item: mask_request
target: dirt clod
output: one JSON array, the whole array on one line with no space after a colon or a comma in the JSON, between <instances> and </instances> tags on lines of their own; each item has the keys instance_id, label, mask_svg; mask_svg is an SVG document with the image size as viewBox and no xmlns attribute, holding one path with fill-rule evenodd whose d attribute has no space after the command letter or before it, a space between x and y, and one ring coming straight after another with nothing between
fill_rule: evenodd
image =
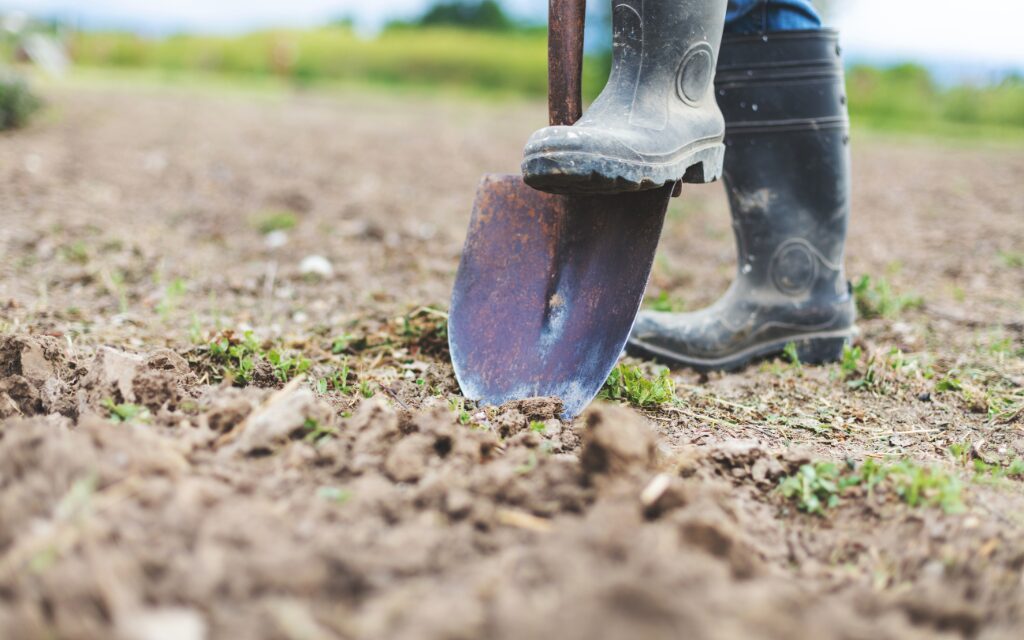
<instances>
[{"instance_id":1,"label":"dirt clod","mask_svg":"<svg viewBox=\"0 0 1024 640\"><path fill-rule=\"evenodd\" d=\"M649 426L633 411L619 406L607 404L594 406L587 410L581 418L584 425L581 459L585 471L592 475L624 475L632 472L652 469L657 463L657 441Z\"/></svg>"}]
</instances>

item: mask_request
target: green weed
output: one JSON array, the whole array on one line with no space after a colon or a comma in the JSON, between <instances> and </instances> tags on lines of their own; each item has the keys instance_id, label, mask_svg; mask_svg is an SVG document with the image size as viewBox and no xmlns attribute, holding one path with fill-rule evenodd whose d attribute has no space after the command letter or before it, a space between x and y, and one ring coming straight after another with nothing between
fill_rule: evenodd
<instances>
[{"instance_id":1,"label":"green weed","mask_svg":"<svg viewBox=\"0 0 1024 640\"><path fill-rule=\"evenodd\" d=\"M294 212L286 210L269 210L260 213L256 217L253 224L260 233L265 235L277 231L287 231L292 229L298 225L298 217Z\"/></svg>"},{"instance_id":2,"label":"green weed","mask_svg":"<svg viewBox=\"0 0 1024 640\"><path fill-rule=\"evenodd\" d=\"M310 359L300 354L263 344L251 331L244 331L240 337L235 331L224 331L198 350L199 357L192 360L193 366L202 366L210 369L211 376L215 382L228 379L238 386L245 386L254 382L261 369L265 372L268 368L276 380L284 384L310 371L313 364ZM258 382L265 383L264 378Z\"/></svg>"},{"instance_id":3,"label":"green weed","mask_svg":"<svg viewBox=\"0 0 1024 640\"><path fill-rule=\"evenodd\" d=\"M854 286L853 291L859 313L866 319L884 317L893 317L905 310L922 308L924 302L922 297L912 294L896 294L886 278L880 278L875 279L865 274Z\"/></svg>"},{"instance_id":4,"label":"green weed","mask_svg":"<svg viewBox=\"0 0 1024 640\"><path fill-rule=\"evenodd\" d=\"M670 296L668 292L662 291L659 295L649 302L649 306L653 311L675 313L685 310L685 303L681 300Z\"/></svg>"},{"instance_id":5,"label":"green weed","mask_svg":"<svg viewBox=\"0 0 1024 640\"><path fill-rule=\"evenodd\" d=\"M342 488L330 486L323 486L317 489L317 497L323 500L337 504L343 504L349 501L353 495L351 491Z\"/></svg>"},{"instance_id":6,"label":"green weed","mask_svg":"<svg viewBox=\"0 0 1024 640\"><path fill-rule=\"evenodd\" d=\"M448 335L448 313L432 307L426 306L417 309L403 317L400 335L404 344L409 350L410 355L417 357L421 355L445 359L449 358Z\"/></svg>"},{"instance_id":7,"label":"green weed","mask_svg":"<svg viewBox=\"0 0 1024 640\"><path fill-rule=\"evenodd\" d=\"M837 506L840 501L840 473L835 463L821 462L814 464L804 464L795 475L785 478L780 482L779 489L783 496L796 502L798 509L807 513L823 515L826 509Z\"/></svg>"},{"instance_id":8,"label":"green weed","mask_svg":"<svg viewBox=\"0 0 1024 640\"><path fill-rule=\"evenodd\" d=\"M229 331L222 334L207 345L209 355L215 366L215 381L229 379L242 386L252 383L256 367L257 359L261 357L263 352L261 343L251 331L244 332L240 338L233 332Z\"/></svg>"},{"instance_id":9,"label":"green weed","mask_svg":"<svg viewBox=\"0 0 1024 640\"><path fill-rule=\"evenodd\" d=\"M534 451L530 451L528 458L524 463L516 467L515 471L517 474L524 475L529 473L536 469L539 463L539 459Z\"/></svg>"},{"instance_id":10,"label":"green weed","mask_svg":"<svg viewBox=\"0 0 1024 640\"><path fill-rule=\"evenodd\" d=\"M1018 346L1013 338L1008 336L1004 336L992 341L985 350L988 354L1004 358L1011 357L1020 358L1024 358L1024 346Z\"/></svg>"},{"instance_id":11,"label":"green weed","mask_svg":"<svg viewBox=\"0 0 1024 640\"><path fill-rule=\"evenodd\" d=\"M876 360L874 354L867 359L862 374L858 377L853 376L847 381L847 385L850 389L859 390L878 391L881 386L881 378L876 367ZM860 373L859 370L854 373Z\"/></svg>"},{"instance_id":12,"label":"green weed","mask_svg":"<svg viewBox=\"0 0 1024 640\"><path fill-rule=\"evenodd\" d=\"M863 351L861 347L848 344L844 346L840 364L840 371L843 379L848 380L859 374L859 363L863 355Z\"/></svg>"},{"instance_id":13,"label":"green weed","mask_svg":"<svg viewBox=\"0 0 1024 640\"><path fill-rule=\"evenodd\" d=\"M973 458L972 446L969 442L951 444L948 451L955 462L964 467L970 466L973 470L975 480L996 481L1011 478L1017 478L1024 479L1024 458L1016 457L1007 464L990 463L978 458Z\"/></svg>"},{"instance_id":14,"label":"green weed","mask_svg":"<svg viewBox=\"0 0 1024 640\"><path fill-rule=\"evenodd\" d=\"M468 425L471 421L471 415L465 406L465 400L460 397L451 397L449 400L449 407L456 415L461 425Z\"/></svg>"},{"instance_id":15,"label":"green weed","mask_svg":"<svg viewBox=\"0 0 1024 640\"><path fill-rule=\"evenodd\" d=\"M986 403L988 408L990 421L998 423L1009 423L1021 420L1024 416L1024 389L1017 387L1010 388L999 387L986 389Z\"/></svg>"},{"instance_id":16,"label":"green weed","mask_svg":"<svg viewBox=\"0 0 1024 640\"><path fill-rule=\"evenodd\" d=\"M949 446L949 452L955 461L962 465L966 465L970 459L971 453L971 447L970 443L963 442L965 443L955 443Z\"/></svg>"},{"instance_id":17,"label":"green weed","mask_svg":"<svg viewBox=\"0 0 1024 640\"><path fill-rule=\"evenodd\" d=\"M640 408L656 407L671 402L675 399L675 383L671 378L667 369L661 371L657 378L651 379L646 378L638 367L621 364L613 369L598 397L605 400L626 402Z\"/></svg>"},{"instance_id":18,"label":"green weed","mask_svg":"<svg viewBox=\"0 0 1024 640\"><path fill-rule=\"evenodd\" d=\"M1005 267L1015 269L1020 268L1024 268L1024 252L1020 251L1002 251L997 254L1000 261Z\"/></svg>"},{"instance_id":19,"label":"green weed","mask_svg":"<svg viewBox=\"0 0 1024 640\"><path fill-rule=\"evenodd\" d=\"M156 309L157 313L165 320L177 307L187 292L187 284L185 280L180 278L174 278L165 288L161 301L157 304Z\"/></svg>"},{"instance_id":20,"label":"green weed","mask_svg":"<svg viewBox=\"0 0 1024 640\"><path fill-rule=\"evenodd\" d=\"M1020 458L1015 458L1007 468L1006 471L1006 476L1017 478L1024 478L1024 459Z\"/></svg>"},{"instance_id":21,"label":"green weed","mask_svg":"<svg viewBox=\"0 0 1024 640\"><path fill-rule=\"evenodd\" d=\"M138 405L126 403L119 404L108 398L102 401L101 405L109 411L109 419L116 423L125 423L137 420L145 422L151 417L146 407Z\"/></svg>"},{"instance_id":22,"label":"green weed","mask_svg":"<svg viewBox=\"0 0 1024 640\"><path fill-rule=\"evenodd\" d=\"M351 395L353 391L352 387L349 383L349 379L352 373L347 362L343 362L341 366L328 376L317 380L316 388L319 393L324 394L331 390L337 391L345 395Z\"/></svg>"},{"instance_id":23,"label":"green weed","mask_svg":"<svg viewBox=\"0 0 1024 640\"><path fill-rule=\"evenodd\" d=\"M347 333L333 339L331 349L332 354L338 355L346 352L348 349L355 336Z\"/></svg>"},{"instance_id":24,"label":"green weed","mask_svg":"<svg viewBox=\"0 0 1024 640\"><path fill-rule=\"evenodd\" d=\"M914 380L931 379L935 374L931 367L924 362L921 357L910 357L897 348L893 348L883 358L874 353L867 356L862 348L848 345L844 349L839 365L839 375L849 389L885 394L894 393L902 388L907 388Z\"/></svg>"},{"instance_id":25,"label":"green weed","mask_svg":"<svg viewBox=\"0 0 1024 640\"><path fill-rule=\"evenodd\" d=\"M271 350L266 353L266 358L273 367L275 374L279 381L285 383L309 371L312 366L312 361L300 355L289 355L278 350Z\"/></svg>"},{"instance_id":26,"label":"green weed","mask_svg":"<svg viewBox=\"0 0 1024 640\"><path fill-rule=\"evenodd\" d=\"M315 444L325 439L337 437L340 433L336 428L322 425L316 420L311 418L307 418L303 426L304 435L303 440L308 443Z\"/></svg>"},{"instance_id":27,"label":"green weed","mask_svg":"<svg viewBox=\"0 0 1024 640\"><path fill-rule=\"evenodd\" d=\"M794 342L790 342L785 345L783 353L784 358L793 366L798 369L802 368L797 346Z\"/></svg>"},{"instance_id":28,"label":"green weed","mask_svg":"<svg viewBox=\"0 0 1024 640\"><path fill-rule=\"evenodd\" d=\"M531 421L529 425L529 429L534 432L542 434L546 432L546 427L544 423L539 421Z\"/></svg>"},{"instance_id":29,"label":"green weed","mask_svg":"<svg viewBox=\"0 0 1024 640\"><path fill-rule=\"evenodd\" d=\"M908 460L903 460L886 468L885 475L903 501L912 507L924 505L939 507L948 513L955 513L963 510L962 497L962 484L958 478L937 468L927 468Z\"/></svg>"},{"instance_id":30,"label":"green weed","mask_svg":"<svg viewBox=\"0 0 1024 640\"><path fill-rule=\"evenodd\" d=\"M870 494L880 485L891 491L910 507L930 506L940 508L949 513L955 513L963 510L962 495L962 485L957 477L939 469L926 467L909 460L903 460L890 464L882 464L869 460L858 467L848 463L844 468L832 462L819 462L802 466L797 473L780 480L779 489L784 497L793 501L801 511L822 516L826 510L840 504L843 495L852 487L861 487Z\"/></svg>"},{"instance_id":31,"label":"green weed","mask_svg":"<svg viewBox=\"0 0 1024 640\"><path fill-rule=\"evenodd\" d=\"M81 265L89 264L90 256L90 252L86 244L81 241L77 241L70 244L60 247L59 253L62 259L69 262Z\"/></svg>"},{"instance_id":32,"label":"green weed","mask_svg":"<svg viewBox=\"0 0 1024 640\"><path fill-rule=\"evenodd\" d=\"M935 390L940 393L947 392L958 392L963 390L964 388L963 382L952 373L950 373L935 383Z\"/></svg>"}]
</instances>

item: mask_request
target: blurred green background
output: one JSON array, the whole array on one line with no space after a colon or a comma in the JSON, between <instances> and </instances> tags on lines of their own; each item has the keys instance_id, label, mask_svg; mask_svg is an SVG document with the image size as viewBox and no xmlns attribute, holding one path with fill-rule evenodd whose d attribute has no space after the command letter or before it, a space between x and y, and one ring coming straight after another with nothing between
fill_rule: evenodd
<instances>
[{"instance_id":1,"label":"blurred green background","mask_svg":"<svg viewBox=\"0 0 1024 640\"><path fill-rule=\"evenodd\" d=\"M265 30L236 36L188 35L149 37L127 32L99 31L66 32L62 36L76 68L145 71L171 78L191 74L216 75L219 80L270 79L300 88L356 83L380 86L453 90L497 97L541 97L546 91L546 37L544 25L518 23L508 17L494 0L478 2L440 2L417 19L391 23L373 37L363 37L344 19L318 28ZM994 140L1024 138L1024 77L1010 74L997 83L953 86L940 85L923 66L903 64L887 67L856 65L848 70L849 101L854 127L898 133ZM586 95L593 99L606 80L611 55L598 49L588 56L584 81ZM9 40L3 44L9 57L15 53Z\"/></svg>"}]
</instances>

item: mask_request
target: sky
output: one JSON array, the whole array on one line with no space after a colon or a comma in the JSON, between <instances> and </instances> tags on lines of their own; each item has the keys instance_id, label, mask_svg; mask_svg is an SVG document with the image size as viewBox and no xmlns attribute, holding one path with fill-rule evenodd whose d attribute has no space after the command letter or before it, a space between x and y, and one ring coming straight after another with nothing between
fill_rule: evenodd
<instances>
[{"instance_id":1,"label":"sky","mask_svg":"<svg viewBox=\"0 0 1024 640\"><path fill-rule=\"evenodd\" d=\"M1020 34L1024 20L1024 3L1016 0L973 0L969 3L929 0L837 0L833 24L842 30L844 46L849 56L876 61L912 60L968 68L1015 68L1024 71L1024 37ZM352 16L369 31L391 18L414 16L431 2L425 0L0 0L0 12L17 8L33 14L68 16L88 25L118 26L157 33L182 30L217 32L231 32L273 25L312 25L343 16ZM542 19L548 0L504 0L505 7L519 16ZM592 7L608 0L591 0Z\"/></svg>"}]
</instances>

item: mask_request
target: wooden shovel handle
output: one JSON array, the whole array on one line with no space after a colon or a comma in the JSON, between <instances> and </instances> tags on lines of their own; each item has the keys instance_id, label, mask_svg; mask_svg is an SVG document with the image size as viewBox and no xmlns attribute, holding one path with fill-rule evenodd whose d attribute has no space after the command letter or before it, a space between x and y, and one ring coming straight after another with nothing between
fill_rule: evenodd
<instances>
[{"instance_id":1,"label":"wooden shovel handle","mask_svg":"<svg viewBox=\"0 0 1024 640\"><path fill-rule=\"evenodd\" d=\"M549 110L549 121L551 125L573 125L582 115L582 78L584 31L586 0L549 0L548 80L549 92L548 102Z\"/></svg>"}]
</instances>

